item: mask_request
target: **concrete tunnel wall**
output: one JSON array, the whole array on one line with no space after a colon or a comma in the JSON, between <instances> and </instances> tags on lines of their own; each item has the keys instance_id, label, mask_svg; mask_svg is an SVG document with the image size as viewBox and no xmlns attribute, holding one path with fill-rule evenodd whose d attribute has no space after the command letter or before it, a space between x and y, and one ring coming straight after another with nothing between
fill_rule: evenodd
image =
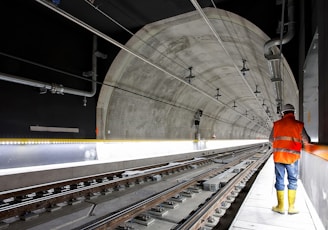
<instances>
[{"instance_id":1,"label":"concrete tunnel wall","mask_svg":"<svg viewBox=\"0 0 328 230\"><path fill-rule=\"evenodd\" d=\"M267 138L271 130L272 122L279 118L276 113L276 105L274 89L271 79L267 61L264 57L264 43L271 39L257 27L245 19L232 13L218 9L208 8L204 10L221 38L216 38L197 11L177 16L147 25L131 38L125 46L166 71L161 70L123 50L117 56L107 73L100 94L97 107L97 127L99 131L97 138L102 139L191 139L195 138L194 115L199 108L203 110L200 127L200 138L210 139L214 135L219 139L244 139ZM283 97L287 99L286 103L291 103L298 107L298 90L294 78L286 60L282 58ZM250 70L245 78L240 71L242 64L242 59L247 59L247 66ZM191 85L187 81L186 76L190 75L189 67L193 67L193 73L196 77L191 79ZM260 87L261 95L254 95L256 85ZM220 97L216 99L216 88L220 88ZM234 101L238 107L233 107ZM275 47L275 53L279 50Z\"/></svg>"}]
</instances>

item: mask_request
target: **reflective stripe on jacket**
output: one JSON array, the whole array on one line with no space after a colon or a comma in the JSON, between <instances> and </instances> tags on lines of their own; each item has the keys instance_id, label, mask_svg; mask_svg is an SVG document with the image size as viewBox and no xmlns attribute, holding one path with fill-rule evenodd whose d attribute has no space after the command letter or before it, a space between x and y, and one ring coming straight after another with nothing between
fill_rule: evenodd
<instances>
[{"instance_id":1,"label":"reflective stripe on jacket","mask_svg":"<svg viewBox=\"0 0 328 230\"><path fill-rule=\"evenodd\" d=\"M285 115L281 120L274 122L273 133L273 142L274 162L289 164L293 163L300 158L300 154L302 147L302 131L304 126L303 122L295 120L294 114L290 113Z\"/></svg>"}]
</instances>

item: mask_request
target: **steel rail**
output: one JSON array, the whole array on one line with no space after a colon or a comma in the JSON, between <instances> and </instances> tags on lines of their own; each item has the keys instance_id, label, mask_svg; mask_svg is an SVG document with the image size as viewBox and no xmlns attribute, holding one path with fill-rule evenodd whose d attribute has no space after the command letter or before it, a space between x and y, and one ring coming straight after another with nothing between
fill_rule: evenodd
<instances>
[{"instance_id":1,"label":"steel rail","mask_svg":"<svg viewBox=\"0 0 328 230\"><path fill-rule=\"evenodd\" d=\"M218 208L218 204L221 204L231 194L235 187L237 185L241 183L247 175L249 175L252 171L256 169L268 159L272 152L268 152L258 160L256 161L243 171L230 180L228 184L227 184L213 196L202 206L198 209L183 222L173 228L175 230L181 230L198 229L204 226L204 224L209 216L214 213L215 209Z\"/></svg>"},{"instance_id":2,"label":"steel rail","mask_svg":"<svg viewBox=\"0 0 328 230\"><path fill-rule=\"evenodd\" d=\"M83 187L75 188L70 188L66 191L48 193L44 196L37 196L31 197L27 200L17 203L16 196L19 194L29 195L33 191L43 192L46 191L50 188L54 189L64 185L68 186L75 185L82 182L88 182L93 181L98 178L105 178L104 174L100 174L94 175L97 177L85 177L78 179L68 180L64 182L42 185L40 187L34 186L25 190L15 191L11 194L10 191L5 191L0 193L0 197L14 198L14 200L8 203L2 203L0 206L0 220L15 216L19 216L41 208L47 208L59 203L76 199L76 198L86 196L92 193L100 192L106 189L112 189L119 185L137 181L139 179L143 180L155 174L166 174L177 171L180 169L186 169L192 164L201 164L210 162L215 158L223 156L227 153L217 153L204 158L191 161L182 162L181 164L141 174L122 178L118 178L111 180L106 180L92 184L84 184ZM253 145L231 152L231 154L243 151L249 151L259 149L261 145ZM239 162L243 158L248 157L243 155L234 160ZM118 174L113 173L105 174L108 176L113 176ZM230 163L221 168L224 169L231 166ZM142 167L148 169L152 167ZM120 171L121 173L125 171Z\"/></svg>"},{"instance_id":3,"label":"steel rail","mask_svg":"<svg viewBox=\"0 0 328 230\"><path fill-rule=\"evenodd\" d=\"M186 162L178 165L168 167L164 169L160 169L146 173L141 174L127 177L114 179L109 181L96 183L90 185L86 185L80 188L75 188L70 190L48 195L44 197L33 198L17 203L11 203L7 205L3 205L0 209L0 220L25 213L31 211L38 209L43 208L49 207L50 205L65 201L79 197L85 196L92 192L100 192L106 188L113 188L121 184L126 184L130 181L135 181L140 178L143 179L155 174L159 174L180 169L185 168L192 164L201 164L205 162L210 161L209 159L200 159L195 161L190 162ZM22 190L18 193L10 193L10 191L6 191L6 196L12 197L23 192ZM74 180L65 183L66 186L75 184L81 180ZM45 187L43 186L36 188L38 187L32 189L33 191L44 191ZM58 187L58 184L55 184L51 187L46 186L47 190L50 188L54 188ZM31 193L31 189L27 189L24 194L26 195ZM95 179L91 177L87 177L87 180L83 180L85 182Z\"/></svg>"},{"instance_id":4,"label":"steel rail","mask_svg":"<svg viewBox=\"0 0 328 230\"><path fill-rule=\"evenodd\" d=\"M125 208L118 213L110 214L109 216L101 218L93 222L78 228L79 230L102 229L113 229L123 223L127 221L145 211L161 203L189 187L197 183L197 181L201 180L208 177L219 173L233 166L238 164L242 160L248 159L250 155L245 155L236 159L220 168L216 168L208 171L190 179L190 180L183 182L169 189L159 193L156 195L148 198L137 204L133 204L133 205Z\"/></svg>"},{"instance_id":5,"label":"steel rail","mask_svg":"<svg viewBox=\"0 0 328 230\"><path fill-rule=\"evenodd\" d=\"M32 186L10 190L0 192L0 200L2 200L10 198L10 197L24 195L32 193L38 191L43 191L48 190L52 188L65 186L93 180L100 179L106 177L118 177L122 175L125 171L130 171L137 170L141 171L149 169L154 168L165 166L170 162L168 162L159 164L140 167L136 168L132 168L118 171L87 176L64 180L61 181L48 183ZM168 169L172 169L186 166L191 159L186 159L182 164L174 166L168 167L166 168ZM200 160L198 161L203 161L207 159L202 159L204 160ZM198 163L196 161L192 163Z\"/></svg>"},{"instance_id":6,"label":"steel rail","mask_svg":"<svg viewBox=\"0 0 328 230\"><path fill-rule=\"evenodd\" d=\"M179 192L191 186L196 183L196 179L191 179L193 180L182 182L172 187L155 195L144 200L138 203L128 207L114 214L90 224L84 227L79 227L80 230L95 229L100 228L105 225L106 227L111 229L116 227L120 224L143 212L151 206L154 206L168 199ZM196 178L202 178L207 176L210 174L214 173L212 169L210 171L197 176Z\"/></svg>"},{"instance_id":7,"label":"steel rail","mask_svg":"<svg viewBox=\"0 0 328 230\"><path fill-rule=\"evenodd\" d=\"M38 184L38 185L21 188L14 189L12 190L0 191L0 200L4 200L13 197L20 196L33 193L33 192L44 191L52 189L52 188L61 187L87 181L95 180L104 178L117 177L121 176L125 171L130 171L137 170L141 171L149 169L164 166L171 162L165 162L163 163L154 165L150 165L136 168L131 168L123 170L108 172L110 173L104 173L75 178L71 179L63 180L55 182L51 182L43 184ZM254 149L259 148L262 144L255 145L249 146L232 151L228 151L223 153L213 153L203 157L209 160L213 158L219 157L231 154ZM184 159L184 161L176 161L188 164L187 161L193 160L192 158L190 159ZM175 168L183 167L183 164L175 166L171 166L172 168L177 167ZM167 169L171 169L168 166ZM198 162L193 162L196 163Z\"/></svg>"}]
</instances>

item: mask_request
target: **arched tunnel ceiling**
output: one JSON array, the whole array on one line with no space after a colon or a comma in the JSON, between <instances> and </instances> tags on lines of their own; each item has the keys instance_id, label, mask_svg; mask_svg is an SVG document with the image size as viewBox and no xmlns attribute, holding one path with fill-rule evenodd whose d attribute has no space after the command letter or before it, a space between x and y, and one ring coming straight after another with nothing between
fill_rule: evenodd
<instances>
[{"instance_id":1,"label":"arched tunnel ceiling","mask_svg":"<svg viewBox=\"0 0 328 230\"><path fill-rule=\"evenodd\" d=\"M277 119L275 90L270 78L270 74L267 61L264 56L264 43L271 39L256 26L238 15L222 10L214 8L205 8L152 23L145 26L132 37L120 52L110 67L104 81L99 97L97 109L97 126L99 130L98 138L131 139L185 139L194 138L195 128L193 124L195 112L199 109L203 110L200 126L200 132L201 138L209 139L214 135L218 138L265 138L269 135L273 121ZM284 98L294 105L298 105L298 90L292 73L286 60L282 58L281 64L283 83L282 89ZM245 71L245 77L240 70L243 68L243 58L249 71ZM189 83L188 76L194 76ZM256 89L261 92L255 94ZM221 96L217 97L218 91Z\"/></svg>"}]
</instances>

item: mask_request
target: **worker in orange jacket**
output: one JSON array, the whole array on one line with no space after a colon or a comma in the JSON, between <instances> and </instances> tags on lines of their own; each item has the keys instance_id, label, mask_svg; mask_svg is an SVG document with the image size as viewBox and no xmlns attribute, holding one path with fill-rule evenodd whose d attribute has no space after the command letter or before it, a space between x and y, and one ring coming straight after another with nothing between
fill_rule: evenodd
<instances>
[{"instance_id":1,"label":"worker in orange jacket","mask_svg":"<svg viewBox=\"0 0 328 230\"><path fill-rule=\"evenodd\" d=\"M289 205L288 210L288 214L294 214L298 213L294 206L296 195L298 172L298 164L300 157L303 142L304 143L309 143L310 139L304 127L304 123L296 120L294 114L295 110L294 106L290 104L285 104L282 109L283 118L275 122L272 130L269 139L273 146L273 157L275 165L275 172L276 178L275 187L277 191L277 195L278 205L273 207L272 210L279 213L284 214L284 192L285 188L284 181L285 171L287 171L288 185L288 201Z\"/></svg>"}]
</instances>

